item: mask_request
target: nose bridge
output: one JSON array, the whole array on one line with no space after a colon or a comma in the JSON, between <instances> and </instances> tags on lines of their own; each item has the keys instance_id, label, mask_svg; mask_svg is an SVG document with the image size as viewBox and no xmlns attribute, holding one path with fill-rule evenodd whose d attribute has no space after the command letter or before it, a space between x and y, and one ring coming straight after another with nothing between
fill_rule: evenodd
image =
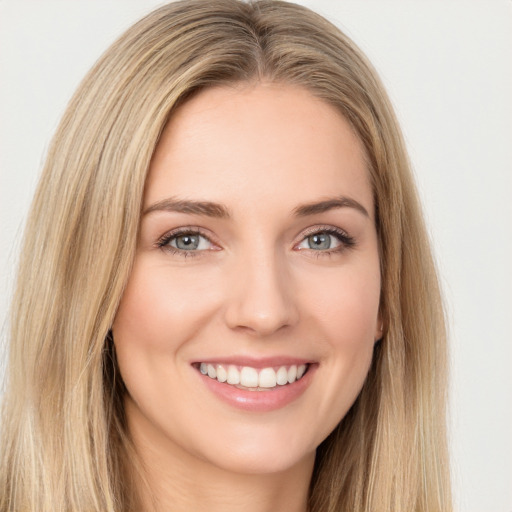
<instances>
[{"instance_id":1,"label":"nose bridge","mask_svg":"<svg viewBox=\"0 0 512 512\"><path fill-rule=\"evenodd\" d=\"M238 255L230 280L230 296L226 312L226 321L230 328L243 328L259 336L272 334L283 327L292 325L298 320L298 311L293 296L293 281L286 263L286 257L268 242Z\"/></svg>"}]
</instances>

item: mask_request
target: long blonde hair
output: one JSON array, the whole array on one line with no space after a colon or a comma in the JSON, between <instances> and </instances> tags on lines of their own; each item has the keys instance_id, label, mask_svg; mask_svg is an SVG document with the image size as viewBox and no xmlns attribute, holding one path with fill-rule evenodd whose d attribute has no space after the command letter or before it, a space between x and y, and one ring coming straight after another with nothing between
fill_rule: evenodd
<instances>
[{"instance_id":1,"label":"long blonde hair","mask_svg":"<svg viewBox=\"0 0 512 512\"><path fill-rule=\"evenodd\" d=\"M109 332L133 262L144 186L149 163L162 130L175 107L203 88L235 82L264 80L299 85L339 109L350 122L365 147L374 195L382 270L381 314L386 328L383 338L376 346L372 366L359 398L332 434L319 446L310 491L310 512L451 511L449 473L445 431L446 349L443 313L434 265L400 130L386 94L373 68L352 41L327 21L304 7L277 1L193 0L173 3L156 10L127 31L93 67L70 102L51 145L27 224L12 312L8 377L2 419L0 486L0 511L126 511L138 508L126 470L126 460L133 456L123 411L123 384L119 377Z\"/></svg>"}]
</instances>

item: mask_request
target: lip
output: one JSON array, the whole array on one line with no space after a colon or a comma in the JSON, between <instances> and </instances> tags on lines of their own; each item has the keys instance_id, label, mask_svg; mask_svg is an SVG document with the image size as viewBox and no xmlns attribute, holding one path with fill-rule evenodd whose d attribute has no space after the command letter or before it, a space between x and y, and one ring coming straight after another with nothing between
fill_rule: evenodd
<instances>
[{"instance_id":1,"label":"lip","mask_svg":"<svg viewBox=\"0 0 512 512\"><path fill-rule=\"evenodd\" d=\"M251 391L220 382L200 373L194 365L194 370L199 378L209 391L222 401L235 408L246 411L257 412L269 412L283 408L301 397L311 383L319 364L309 362L305 360L286 358L271 358L263 360L259 359L250 362L250 358L227 358L222 360L210 359L203 361L212 364L233 364L239 366L251 366L255 368L261 368L297 364L309 364L308 369L301 379L289 384L262 391Z\"/></svg>"}]
</instances>

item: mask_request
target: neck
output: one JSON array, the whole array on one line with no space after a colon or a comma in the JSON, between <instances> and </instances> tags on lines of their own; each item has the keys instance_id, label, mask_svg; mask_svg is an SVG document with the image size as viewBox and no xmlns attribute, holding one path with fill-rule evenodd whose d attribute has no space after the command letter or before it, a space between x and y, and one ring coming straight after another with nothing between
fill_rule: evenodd
<instances>
[{"instance_id":1,"label":"neck","mask_svg":"<svg viewBox=\"0 0 512 512\"><path fill-rule=\"evenodd\" d=\"M166 443L154 436L148 436L133 423L128 428L141 464L137 474L133 473L133 481L137 482L137 491L142 508L146 512L190 512L190 510L207 510L213 512L301 512L307 512L308 491L314 464L314 452L309 454L293 466L282 471L270 473L244 473L234 472L197 457L173 443Z\"/></svg>"}]
</instances>

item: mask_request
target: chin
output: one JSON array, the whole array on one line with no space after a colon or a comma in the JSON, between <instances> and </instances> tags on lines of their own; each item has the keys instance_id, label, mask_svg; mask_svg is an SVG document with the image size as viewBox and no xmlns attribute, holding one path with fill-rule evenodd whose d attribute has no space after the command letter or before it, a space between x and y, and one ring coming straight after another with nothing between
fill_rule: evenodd
<instances>
[{"instance_id":1,"label":"chin","mask_svg":"<svg viewBox=\"0 0 512 512\"><path fill-rule=\"evenodd\" d=\"M229 429L229 435L217 435L196 447L196 455L208 463L214 465L223 470L236 474L258 475L275 474L289 471L299 466L303 467L305 462L309 461L313 464L317 446L329 432L323 433L320 438L307 431L297 432L292 432L288 429L276 428L276 425L262 425L258 428L251 428Z\"/></svg>"},{"instance_id":2,"label":"chin","mask_svg":"<svg viewBox=\"0 0 512 512\"><path fill-rule=\"evenodd\" d=\"M315 455L315 450L300 454L284 453L282 448L271 452L260 447L258 451L248 450L239 450L223 457L221 463L215 462L216 466L223 470L233 474L246 475L273 475L292 471L297 467L302 467L305 461L311 460L311 468L314 461Z\"/></svg>"}]
</instances>

